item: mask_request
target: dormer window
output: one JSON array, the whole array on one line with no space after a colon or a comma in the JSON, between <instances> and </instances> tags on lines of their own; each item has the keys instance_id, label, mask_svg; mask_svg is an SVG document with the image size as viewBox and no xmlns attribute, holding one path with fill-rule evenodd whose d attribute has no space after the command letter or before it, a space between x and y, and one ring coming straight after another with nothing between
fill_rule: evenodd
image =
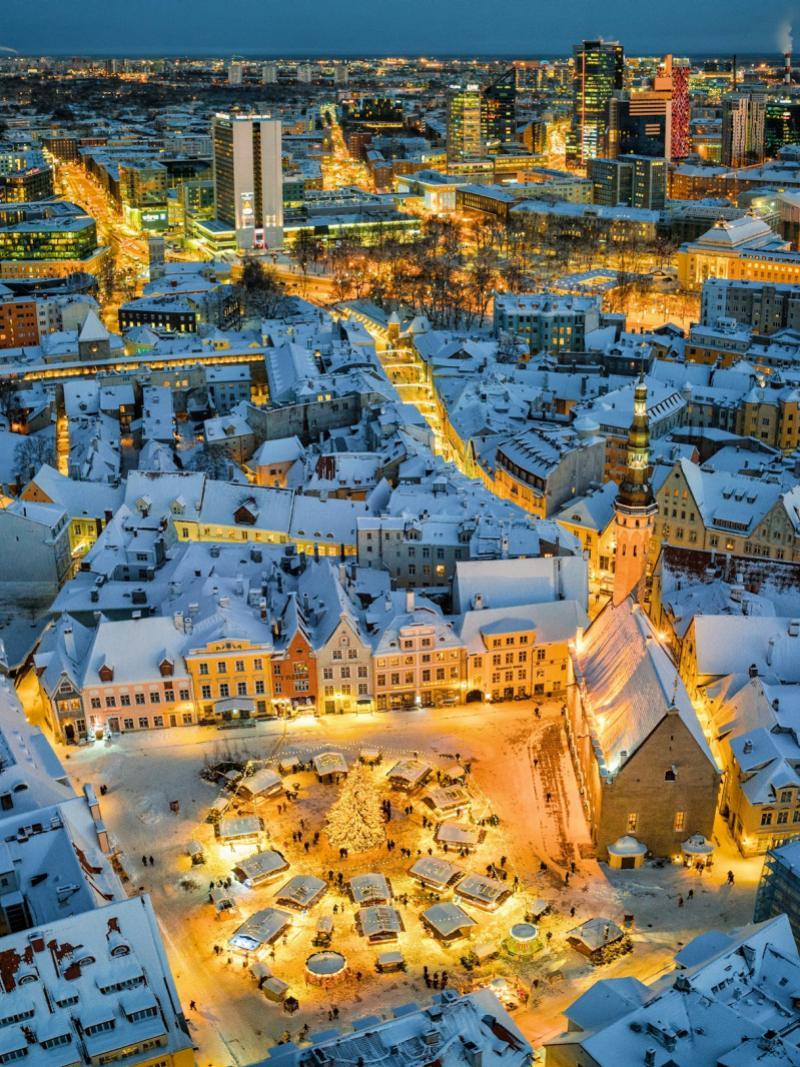
<instances>
[{"instance_id":1,"label":"dormer window","mask_svg":"<svg viewBox=\"0 0 800 1067\"><path fill-rule=\"evenodd\" d=\"M111 665L104 663L100 668L98 673L100 680L106 683L112 682L114 677L114 670Z\"/></svg>"}]
</instances>

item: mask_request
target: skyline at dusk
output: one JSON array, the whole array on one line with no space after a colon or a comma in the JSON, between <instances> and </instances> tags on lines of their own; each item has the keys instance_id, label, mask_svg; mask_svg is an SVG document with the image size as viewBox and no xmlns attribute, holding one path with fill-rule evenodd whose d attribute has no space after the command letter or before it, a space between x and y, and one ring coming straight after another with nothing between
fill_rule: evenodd
<instances>
[{"instance_id":1,"label":"skyline at dusk","mask_svg":"<svg viewBox=\"0 0 800 1067\"><path fill-rule=\"evenodd\" d=\"M593 35L623 39L630 54L646 54L666 49L686 54L767 53L779 50L785 29L795 15L786 0L765 0L753 26L751 5L745 0L728 0L722 21L714 6L683 0L652 7L625 0L608 0L600 9L590 0L568 0L564 4L530 3L525 0L499 0L488 7L482 0L407 0L396 19L385 7L368 0L345 0L335 5L323 0L301 0L289 6L266 5L259 0L233 0L221 10L215 0L137 0L134 11L125 0L88 0L80 4L46 0L37 5L35 26L26 0L5 0L0 28L0 46L25 54L235 54L282 55L455 54L566 55L579 38ZM125 24L124 43L117 29Z\"/></svg>"}]
</instances>

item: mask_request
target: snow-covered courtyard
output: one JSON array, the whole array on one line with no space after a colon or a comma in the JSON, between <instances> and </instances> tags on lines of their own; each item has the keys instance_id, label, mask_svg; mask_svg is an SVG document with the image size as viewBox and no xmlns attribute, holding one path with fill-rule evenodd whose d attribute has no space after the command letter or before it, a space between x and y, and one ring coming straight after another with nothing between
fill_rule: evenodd
<instances>
[{"instance_id":1,"label":"snow-covered courtyard","mask_svg":"<svg viewBox=\"0 0 800 1067\"><path fill-rule=\"evenodd\" d=\"M102 800L104 819L124 853L131 889L151 892L201 1065L245 1064L264 1055L270 1042L328 1028L335 1003L339 1024L411 1001L425 1002L433 992L424 979L423 967L459 989L501 978L526 999L514 1012L521 1028L536 1043L561 1028L560 1012L597 977L635 974L646 981L662 971L680 946L708 927L729 928L750 921L761 861L743 861L721 834L713 871L701 875L675 864L614 873L595 861L568 754L558 704L544 705L538 718L529 702L260 723L254 728L223 731L200 727L123 736L112 743L60 751L77 787L88 781L109 790ZM296 801L284 795L234 802L229 813L261 816L267 830L262 845L221 845L205 815L224 790L200 775L211 764L298 758L305 763L322 751L339 751L353 767L363 748L380 748L383 761L368 772L382 799L392 801L385 845L342 858L324 834L326 815L341 787L320 782L310 768L286 776L284 785L297 791ZM484 839L473 854L446 856L470 873L486 876L490 864L505 872L510 897L493 912L460 902L476 925L470 939L444 946L423 926L419 915L437 900L452 901L452 888L436 894L412 878L408 870L419 857L444 856L419 793L410 795L391 789L385 773L400 759L416 755L433 766L431 784L455 759L471 767L465 783L472 799L471 818L483 821ZM307 912L294 912L289 930L262 956L273 974L287 983L300 1008L291 1015L261 993L244 957L229 951L228 938L251 913L275 905L275 893L291 876L308 874L322 878L328 890ZM404 928L397 944L370 945L355 927L356 907L346 889L351 876L379 871L389 879ZM280 850L290 865L284 876L256 890L231 881L236 908L218 920L209 899L209 885L229 878L233 865L259 848ZM602 917L621 924L629 916L634 951L596 969L566 943L565 933L589 918ZM305 961L313 951L318 919L330 915L335 927L330 947L347 957L346 975L328 989L307 982ZM530 960L509 956L502 947L512 925L541 904L550 906L538 925L541 948ZM407 971L380 975L374 966L380 953L396 948L404 954ZM470 970L462 961L476 945L498 948L499 955ZM185 846L194 839L203 846L206 863L193 867Z\"/></svg>"}]
</instances>

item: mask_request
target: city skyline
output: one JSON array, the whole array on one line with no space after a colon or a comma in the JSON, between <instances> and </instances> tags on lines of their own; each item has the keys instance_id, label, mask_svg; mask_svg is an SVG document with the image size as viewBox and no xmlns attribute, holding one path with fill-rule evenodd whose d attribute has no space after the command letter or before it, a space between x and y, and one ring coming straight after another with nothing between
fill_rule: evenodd
<instances>
[{"instance_id":1,"label":"city skyline","mask_svg":"<svg viewBox=\"0 0 800 1067\"><path fill-rule=\"evenodd\" d=\"M214 0L200 0L192 5L192 20L164 19L163 6L154 0L139 0L135 24L125 24L125 50L119 52L119 20L126 18L122 0L88 0L79 11L66 9L56 0L43 0L35 21L21 0L6 3L0 49L21 54L254 55L520 55L567 54L580 37L624 38L628 54L673 50L694 54L723 54L746 46L749 54L781 52L791 31L791 8L782 0L768 0L762 5L757 27L752 27L752 7L741 0L727 4L725 23L719 24L714 12L681 0L661 10L632 9L627 0L611 0L601 14L586 0L576 0L555 9L537 10L521 0L505 0L494 6L491 24L486 24L476 0L441 0L434 6L410 0L399 25L385 19L379 10L361 0L351 0L333 10L319 0L305 0L301 9L268 13L254 0L238 0L226 7L223 19ZM265 36L263 47L253 47L260 33ZM532 47L520 48L520 42L529 40Z\"/></svg>"}]
</instances>

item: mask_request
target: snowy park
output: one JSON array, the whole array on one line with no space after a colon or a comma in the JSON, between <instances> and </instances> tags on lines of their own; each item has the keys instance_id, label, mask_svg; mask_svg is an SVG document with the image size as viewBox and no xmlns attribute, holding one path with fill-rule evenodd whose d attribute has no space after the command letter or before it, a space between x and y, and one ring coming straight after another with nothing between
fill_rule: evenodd
<instances>
[{"instance_id":1,"label":"snowy park","mask_svg":"<svg viewBox=\"0 0 800 1067\"><path fill-rule=\"evenodd\" d=\"M596 978L632 973L647 980L667 966L677 948L709 925L732 927L749 921L760 864L732 858L721 839L715 866L703 875L675 864L612 872L595 859L565 741L559 704L544 705L538 717L529 703L303 719L229 732L198 728L160 734L132 735L69 753L67 766L76 782L106 786L102 812L118 846L130 893L151 892L201 1064L244 1064L287 1035L295 1038L412 1001L424 1003L443 986L463 990L491 983L534 1043L559 1030L559 1012Z\"/></svg>"}]
</instances>

